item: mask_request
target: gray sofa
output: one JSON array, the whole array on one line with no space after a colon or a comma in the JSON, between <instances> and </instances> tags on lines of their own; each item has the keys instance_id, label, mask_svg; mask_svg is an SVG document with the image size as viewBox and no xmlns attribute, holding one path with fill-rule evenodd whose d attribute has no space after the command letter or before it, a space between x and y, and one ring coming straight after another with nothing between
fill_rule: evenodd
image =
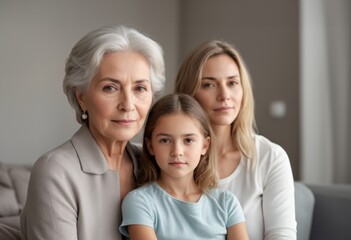
<instances>
[{"instance_id":1,"label":"gray sofa","mask_svg":"<svg viewBox=\"0 0 351 240\"><path fill-rule=\"evenodd\" d=\"M310 239L315 240L333 239L338 240L351 240L351 226L349 218L351 218L351 184L335 184L331 185L307 185L312 191L315 197L315 201Z\"/></svg>"},{"instance_id":2,"label":"gray sofa","mask_svg":"<svg viewBox=\"0 0 351 240\"><path fill-rule=\"evenodd\" d=\"M297 240L335 240L347 240L351 239L351 231L349 222L347 219L351 214L351 184L314 185L306 184L299 182L295 182L295 199L297 228Z\"/></svg>"},{"instance_id":3,"label":"gray sofa","mask_svg":"<svg viewBox=\"0 0 351 240\"><path fill-rule=\"evenodd\" d=\"M23 164L17 164L1 163L0 161L0 240L18 239L20 233L19 231L20 227L19 218L21 209L25 202L28 184L30 176L31 166Z\"/></svg>"},{"instance_id":4,"label":"gray sofa","mask_svg":"<svg viewBox=\"0 0 351 240\"><path fill-rule=\"evenodd\" d=\"M300 182L295 182L295 191L297 226L297 240L314 240L335 239L339 240L347 239L351 239L351 226L348 222L348 217L351 216L351 185L307 185ZM9 240L20 239L20 230L19 218L21 209L25 202L29 178L30 176L31 166L27 165L2 163L0 161L0 240Z\"/></svg>"}]
</instances>

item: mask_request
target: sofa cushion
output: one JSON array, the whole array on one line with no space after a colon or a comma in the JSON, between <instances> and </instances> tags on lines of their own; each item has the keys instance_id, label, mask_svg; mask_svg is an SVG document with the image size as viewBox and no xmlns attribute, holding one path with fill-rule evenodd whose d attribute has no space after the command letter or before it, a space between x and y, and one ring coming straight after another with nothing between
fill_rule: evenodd
<instances>
[{"instance_id":1,"label":"sofa cushion","mask_svg":"<svg viewBox=\"0 0 351 240\"><path fill-rule=\"evenodd\" d=\"M5 187L4 186L0 186L0 194L1 198L0 205L0 217L7 216L15 215L19 215L20 211L20 210L16 197L14 189Z\"/></svg>"},{"instance_id":2,"label":"sofa cushion","mask_svg":"<svg viewBox=\"0 0 351 240\"><path fill-rule=\"evenodd\" d=\"M313 192L315 196L315 207L313 216L313 220L311 232L311 240L338 239L351 239L351 235L349 219L351 215L351 184L331 184L329 185L308 185Z\"/></svg>"},{"instance_id":3,"label":"sofa cushion","mask_svg":"<svg viewBox=\"0 0 351 240\"><path fill-rule=\"evenodd\" d=\"M2 224L12 227L16 229L20 229L20 216L18 215L13 215L15 216L0 217L0 224ZM0 239L3 240L1 237Z\"/></svg>"},{"instance_id":4,"label":"sofa cushion","mask_svg":"<svg viewBox=\"0 0 351 240\"><path fill-rule=\"evenodd\" d=\"M27 192L28 185L30 177L30 170L25 168L14 168L10 171L10 175L12 180L12 184L14 188L19 206L21 210L24 205L26 200Z\"/></svg>"},{"instance_id":5,"label":"sofa cushion","mask_svg":"<svg viewBox=\"0 0 351 240\"><path fill-rule=\"evenodd\" d=\"M15 191L14 190L12 184L12 182L8 173L8 169L5 164L1 163L0 164L0 194L1 198L0 205L0 217L6 216L17 215L18 215L20 211L17 200Z\"/></svg>"},{"instance_id":6,"label":"sofa cushion","mask_svg":"<svg viewBox=\"0 0 351 240\"><path fill-rule=\"evenodd\" d=\"M21 234L20 230L11 226L4 224L0 222L0 239L3 240L21 240Z\"/></svg>"},{"instance_id":7,"label":"sofa cushion","mask_svg":"<svg viewBox=\"0 0 351 240\"><path fill-rule=\"evenodd\" d=\"M8 174L8 170L5 164L4 164L0 162L0 187L1 185L5 187L10 188L12 187L11 180Z\"/></svg>"}]
</instances>

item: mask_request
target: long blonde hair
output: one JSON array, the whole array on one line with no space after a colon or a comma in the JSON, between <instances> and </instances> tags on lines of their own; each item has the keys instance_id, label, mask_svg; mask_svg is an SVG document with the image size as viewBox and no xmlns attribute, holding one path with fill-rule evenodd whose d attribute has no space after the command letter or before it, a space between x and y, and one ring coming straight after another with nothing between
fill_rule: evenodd
<instances>
[{"instance_id":1,"label":"long blonde hair","mask_svg":"<svg viewBox=\"0 0 351 240\"><path fill-rule=\"evenodd\" d=\"M200 131L202 131L204 137L210 137L209 147L205 155L202 156L197 167L194 169L194 179L196 183L203 192L211 188L216 187L218 182L217 167L214 139L214 134L207 116L197 101L190 96L185 94L170 94L163 97L157 101L151 109L148 116L145 127L143 141L143 147L141 157L140 168L138 176L138 185L141 186L159 179L160 175L160 169L156 161L155 157L151 155L147 147L147 140L151 140L153 130L155 129L158 119L163 116L176 113L183 113L196 120L199 124Z\"/></svg>"},{"instance_id":2,"label":"long blonde hair","mask_svg":"<svg viewBox=\"0 0 351 240\"><path fill-rule=\"evenodd\" d=\"M231 134L239 150L244 156L252 161L252 166L256 162L256 151L254 139L254 133L256 133L256 126L254 114L254 101L250 76L246 66L242 58L237 50L227 42L217 40L213 40L204 43L200 45L191 52L182 64L178 73L175 83L175 93L185 93L194 97L201 85L202 73L203 67L209 58L223 54L228 55L237 65L239 69L243 91L243 95L241 108L237 117L231 126Z\"/></svg>"}]
</instances>

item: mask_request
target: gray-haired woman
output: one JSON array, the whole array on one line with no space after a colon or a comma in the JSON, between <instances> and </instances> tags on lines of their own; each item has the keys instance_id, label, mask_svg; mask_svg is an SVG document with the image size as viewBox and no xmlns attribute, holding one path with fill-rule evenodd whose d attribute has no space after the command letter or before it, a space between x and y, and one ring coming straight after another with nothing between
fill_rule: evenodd
<instances>
[{"instance_id":1,"label":"gray-haired woman","mask_svg":"<svg viewBox=\"0 0 351 240\"><path fill-rule=\"evenodd\" d=\"M26 204L21 215L21 230L23 239L121 239L118 229L120 222L120 203L126 193L135 188L135 174L138 167L139 149L128 141L141 131L146 117L155 95L163 89L165 79L163 53L161 47L156 42L135 30L121 26L115 27L103 27L89 33L85 36L74 46L66 63L66 72L63 83L63 87L70 103L76 111L77 121L83 125L69 141L40 157L34 166L29 184Z\"/></svg>"}]
</instances>

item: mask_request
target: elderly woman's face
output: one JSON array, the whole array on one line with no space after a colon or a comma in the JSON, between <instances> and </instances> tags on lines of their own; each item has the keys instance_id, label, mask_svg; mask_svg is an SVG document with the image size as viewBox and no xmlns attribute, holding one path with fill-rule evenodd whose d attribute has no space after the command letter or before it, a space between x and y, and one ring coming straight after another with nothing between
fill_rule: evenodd
<instances>
[{"instance_id":1,"label":"elderly woman's face","mask_svg":"<svg viewBox=\"0 0 351 240\"><path fill-rule=\"evenodd\" d=\"M82 109L87 111L89 118L89 127L96 140L109 141L127 141L139 133L143 125L149 109L151 105L153 96L151 86L149 65L147 61L141 54L134 52L117 52L119 53L107 54L105 55L98 70L97 75L91 80L86 93L78 97Z\"/></svg>"}]
</instances>

